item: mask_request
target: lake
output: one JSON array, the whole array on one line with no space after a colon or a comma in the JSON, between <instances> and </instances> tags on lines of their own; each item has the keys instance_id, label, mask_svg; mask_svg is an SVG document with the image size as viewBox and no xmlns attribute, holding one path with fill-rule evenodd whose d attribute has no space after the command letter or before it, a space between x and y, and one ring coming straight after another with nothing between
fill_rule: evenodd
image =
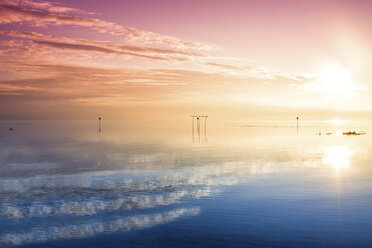
<instances>
[{"instance_id":1,"label":"lake","mask_svg":"<svg viewBox=\"0 0 372 248\"><path fill-rule=\"evenodd\" d=\"M100 133L98 129L98 120L84 121L0 121L0 247L260 247L372 247L372 141L370 137L372 124L364 122L301 122L297 130L295 122L260 122L238 121L223 122L208 119L205 129L203 120L198 131L196 122L192 132L191 120L186 119L182 122L159 122L109 121L103 119ZM341 135L345 131L365 131L366 135Z\"/></svg>"}]
</instances>

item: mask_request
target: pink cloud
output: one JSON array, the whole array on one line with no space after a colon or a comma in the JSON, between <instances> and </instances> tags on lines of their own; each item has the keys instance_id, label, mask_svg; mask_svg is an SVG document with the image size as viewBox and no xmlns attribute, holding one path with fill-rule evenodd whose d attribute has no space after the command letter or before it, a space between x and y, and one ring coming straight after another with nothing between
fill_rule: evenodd
<instances>
[{"instance_id":1,"label":"pink cloud","mask_svg":"<svg viewBox=\"0 0 372 248\"><path fill-rule=\"evenodd\" d=\"M7 30L0 30L0 34L18 38L31 39L37 44L62 49L66 49L78 51L78 50L85 51L100 52L119 55L128 55L158 60L164 60L187 61L189 56L204 57L205 55L198 52L177 50L175 49L166 49L122 44L103 41L99 41L83 39L79 39L63 37L56 37L49 35L42 34L34 32L23 32ZM154 56L155 53L158 56Z\"/></svg>"},{"instance_id":2,"label":"pink cloud","mask_svg":"<svg viewBox=\"0 0 372 248\"><path fill-rule=\"evenodd\" d=\"M57 6L53 3L49 2L37 2L29 0L3 0L2 4L10 6L18 6L22 7L31 8L42 10L46 10L50 12L59 13L63 13L72 12L89 14L93 14L94 13L90 13L74 8L67 7Z\"/></svg>"},{"instance_id":3,"label":"pink cloud","mask_svg":"<svg viewBox=\"0 0 372 248\"><path fill-rule=\"evenodd\" d=\"M0 35L6 35L17 38L21 38L23 39L11 40L5 40L0 43L0 46L4 47L3 52L9 56L30 56L30 52L38 53L38 59L44 58L43 54L49 54L45 57L50 57L51 54L58 55L58 51L70 51L74 52L78 55L87 56L86 52L95 53L103 53L118 56L127 56L159 61L174 61L178 62L183 61L189 61L193 57L204 57L204 54L192 52L170 49L164 49L120 44L116 43L81 39L77 39L62 37L56 37L33 32L23 32L4 30L0 31ZM25 51L29 52L26 55Z\"/></svg>"},{"instance_id":4,"label":"pink cloud","mask_svg":"<svg viewBox=\"0 0 372 248\"><path fill-rule=\"evenodd\" d=\"M46 3L37 3L29 0L25 1L8 1L0 3L0 24L20 22L27 22L31 24L43 26L48 25L71 25L81 27L85 27L102 33L106 33L112 35L116 35L125 36L128 41L158 44L181 49L188 49L209 50L210 46L201 43L186 41L173 37L142 30L131 27L127 27L111 22L109 22L95 18L82 17L75 15L69 15L65 12L71 12L71 8L56 7Z\"/></svg>"}]
</instances>

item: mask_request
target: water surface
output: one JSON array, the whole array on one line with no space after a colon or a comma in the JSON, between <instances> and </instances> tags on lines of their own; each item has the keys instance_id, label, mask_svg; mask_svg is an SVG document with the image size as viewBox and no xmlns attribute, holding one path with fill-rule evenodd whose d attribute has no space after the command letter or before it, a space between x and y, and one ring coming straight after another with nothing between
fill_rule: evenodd
<instances>
[{"instance_id":1,"label":"water surface","mask_svg":"<svg viewBox=\"0 0 372 248\"><path fill-rule=\"evenodd\" d=\"M0 122L0 246L7 247L165 247L372 247L372 155L371 126L365 123L353 122L336 125L318 122L301 123L299 130L293 123L256 123L234 122L227 123L208 121L207 130L201 128L200 135L195 131L192 139L191 122L111 122L103 120L101 132L98 132L98 121L64 122ZM353 136L338 135L339 131L366 131L367 135Z\"/></svg>"}]
</instances>

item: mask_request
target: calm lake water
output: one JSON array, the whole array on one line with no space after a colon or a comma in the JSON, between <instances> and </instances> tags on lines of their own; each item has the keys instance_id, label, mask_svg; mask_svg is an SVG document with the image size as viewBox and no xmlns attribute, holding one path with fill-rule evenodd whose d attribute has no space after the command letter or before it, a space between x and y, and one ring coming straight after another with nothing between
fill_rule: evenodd
<instances>
[{"instance_id":1,"label":"calm lake water","mask_svg":"<svg viewBox=\"0 0 372 248\"><path fill-rule=\"evenodd\" d=\"M200 135L196 129L192 138L191 120L183 123L151 122L111 122L102 120L102 131L98 133L98 120L75 122L0 122L0 247L259 247L372 247L372 125L357 122L343 123L310 122L301 124L298 133L294 123L263 123L235 122L225 123L208 120L206 131L201 124ZM367 135L347 136L336 134L324 135L328 132L355 131L365 131Z\"/></svg>"}]
</instances>

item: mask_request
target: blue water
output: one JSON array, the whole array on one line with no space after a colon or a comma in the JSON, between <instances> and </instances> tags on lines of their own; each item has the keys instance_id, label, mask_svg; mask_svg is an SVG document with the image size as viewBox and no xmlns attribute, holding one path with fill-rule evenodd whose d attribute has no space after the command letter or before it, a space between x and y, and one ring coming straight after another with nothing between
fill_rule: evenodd
<instances>
[{"instance_id":1,"label":"blue water","mask_svg":"<svg viewBox=\"0 0 372 248\"><path fill-rule=\"evenodd\" d=\"M96 121L70 122L0 122L0 247L240 247L372 247L372 142L369 136L371 126L358 123L337 126L323 123L304 125L297 130L294 126L281 123L270 125L230 124L212 121L199 134L194 131L194 139L188 122L182 123L166 123L104 122L100 133ZM343 136L335 133L350 130L367 131L367 135L355 136ZM325 135L326 131L336 134Z\"/></svg>"}]
</instances>

